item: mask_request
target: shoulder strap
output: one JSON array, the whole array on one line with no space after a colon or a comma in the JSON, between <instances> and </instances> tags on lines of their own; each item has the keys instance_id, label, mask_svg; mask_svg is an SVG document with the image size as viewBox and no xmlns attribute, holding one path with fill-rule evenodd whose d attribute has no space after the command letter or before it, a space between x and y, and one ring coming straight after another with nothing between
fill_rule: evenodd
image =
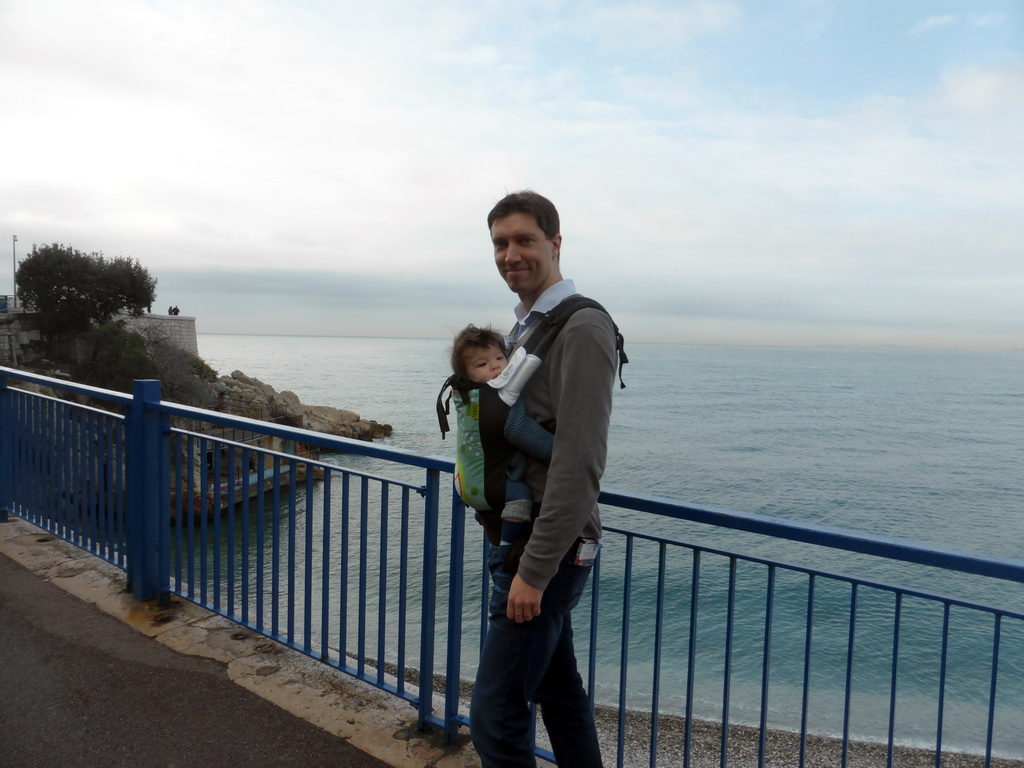
<instances>
[{"instance_id":1,"label":"shoulder strap","mask_svg":"<svg viewBox=\"0 0 1024 768\"><path fill-rule=\"evenodd\" d=\"M594 308L606 314L611 319L610 313L597 301L581 295L575 295L567 298L547 313L538 321L541 325L529 335L522 345L528 354L532 354L542 359L567 321L576 311L586 308ZM623 366L629 362L624 350L624 338L612 319L619 363L618 372L621 388L626 388L622 378Z\"/></svg>"},{"instance_id":2,"label":"shoulder strap","mask_svg":"<svg viewBox=\"0 0 1024 768\"><path fill-rule=\"evenodd\" d=\"M465 377L458 374L453 374L446 379L437 396L436 408L442 439L445 439L446 432L451 431L448 416L450 412L450 401L457 393L464 402L468 402L469 398L468 390L480 386L470 381ZM447 391L447 397L444 396Z\"/></svg>"}]
</instances>

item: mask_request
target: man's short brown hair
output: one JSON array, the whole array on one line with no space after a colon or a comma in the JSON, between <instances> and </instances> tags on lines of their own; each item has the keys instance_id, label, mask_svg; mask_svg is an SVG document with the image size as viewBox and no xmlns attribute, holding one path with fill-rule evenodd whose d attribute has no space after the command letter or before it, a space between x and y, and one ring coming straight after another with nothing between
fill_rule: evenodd
<instances>
[{"instance_id":1,"label":"man's short brown hair","mask_svg":"<svg viewBox=\"0 0 1024 768\"><path fill-rule=\"evenodd\" d=\"M509 193L494 206L488 215L487 219L488 231L492 228L495 221L515 213L525 213L533 216L538 226L549 241L560 233L560 226L559 215L553 203L541 195L531 190L523 190L516 192Z\"/></svg>"}]
</instances>

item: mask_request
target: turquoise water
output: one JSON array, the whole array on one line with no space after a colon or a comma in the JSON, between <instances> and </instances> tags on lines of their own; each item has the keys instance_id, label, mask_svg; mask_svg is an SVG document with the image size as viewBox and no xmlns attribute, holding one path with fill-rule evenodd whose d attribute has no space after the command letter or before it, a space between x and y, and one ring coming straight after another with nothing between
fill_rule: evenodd
<instances>
[{"instance_id":1,"label":"turquoise water","mask_svg":"<svg viewBox=\"0 0 1024 768\"><path fill-rule=\"evenodd\" d=\"M1020 557L1024 517L1024 352L972 352L901 349L752 348L628 344L627 388L616 393L605 487L862 531L1002 557ZM446 342L435 340L200 335L200 354L223 374L237 368L309 403L346 408L395 427L387 444L424 453L451 456L454 443L440 440L432 405L446 374ZM711 533L685 524L662 520L652 533L721 548L746 549L868 577L932 589L957 589L1021 609L1024 597L1016 587L993 591L966 579L879 566L861 559L761 543L738 534ZM904 642L897 709L905 739L927 743L934 738L937 626L941 626L941 609L910 598L903 607ZM850 704L859 734L874 738L884 735L888 708L888 666L869 661L889 658L892 608L878 595L864 595L862 609L875 608L858 628L857 699ZM977 690L947 716L946 742L971 747L985 728L984 684L992 628L954 610L952 690ZM793 662L772 677L772 725L796 727L806 581L779 576L772 656ZM756 722L764 600L753 597L738 610L737 645L733 684L733 716ZM815 606L826 636L816 638L815 684L822 690L842 688L849 590L821 583ZM630 672L630 705L647 707L653 597L650 589L634 594L633 668ZM702 647L717 648L724 634L714 608L724 600L725 560L708 557L704 561ZM1002 701L1024 702L1024 637L1019 626L1004 626ZM699 659L694 690L698 713L714 718L720 706L721 666L717 652ZM1002 750L1024 755L1023 711L1011 704L997 726ZM839 732L842 701L812 701L813 728L820 732ZM668 669L661 707L681 709L686 670ZM666 635L682 652L689 608L666 612ZM657 560L641 550L636 564L638 583L653 578ZM598 660L609 671L619 664L615 642L601 642ZM738 574L743 579L763 590L764 576L751 567ZM605 551L605 574L614 575L622 554ZM615 687L617 675L598 674L598 692ZM602 610L602 629L614 633L614 610ZM689 561L681 553L672 573L687 574ZM687 596L685 578L679 576L670 594ZM606 597L609 607L619 600L612 585ZM604 522L613 526L619 513L610 509Z\"/></svg>"}]
</instances>

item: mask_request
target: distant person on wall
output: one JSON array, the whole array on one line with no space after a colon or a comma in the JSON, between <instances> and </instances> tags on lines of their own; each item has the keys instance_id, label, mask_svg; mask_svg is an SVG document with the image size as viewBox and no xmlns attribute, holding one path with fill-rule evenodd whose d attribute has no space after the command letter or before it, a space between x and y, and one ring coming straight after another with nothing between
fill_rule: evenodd
<instances>
[{"instance_id":1,"label":"distant person on wall","mask_svg":"<svg viewBox=\"0 0 1024 768\"><path fill-rule=\"evenodd\" d=\"M601 523L596 502L606 459L613 384L616 369L617 333L610 316L596 308L583 308L571 315L521 394L527 414L554 434L550 463L529 460L526 479L535 500L533 525L514 573L506 569L504 544L492 548L488 565L492 581L487 635L481 653L470 709L471 736L484 768L511 768L536 765L531 734L531 702L539 704L558 766L601 767L594 717L577 666L570 615L580 598L600 547ZM577 292L572 282L561 277L560 266L561 235L558 212L550 201L531 190L505 195L487 217L497 270L520 301L514 312L518 321L508 339L515 346L536 329L543 315Z\"/></svg>"}]
</instances>

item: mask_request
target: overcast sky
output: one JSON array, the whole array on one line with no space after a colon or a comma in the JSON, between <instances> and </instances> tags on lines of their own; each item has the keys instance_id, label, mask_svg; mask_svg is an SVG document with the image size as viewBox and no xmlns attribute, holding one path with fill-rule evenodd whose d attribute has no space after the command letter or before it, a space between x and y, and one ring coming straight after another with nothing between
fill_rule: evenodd
<instances>
[{"instance_id":1,"label":"overcast sky","mask_svg":"<svg viewBox=\"0 0 1024 768\"><path fill-rule=\"evenodd\" d=\"M530 187L553 199L562 214L563 273L613 312L628 340L690 343L903 345L1024 349L1024 4L1017 0L793 0L602 2L455 0L148 2L123 0L0 0L0 236L0 266L15 234L20 258L36 243L62 242L84 251L135 257L159 280L156 312L174 303L204 331L443 337L470 321L507 327L515 299L495 271L484 217L504 191ZM12 254L0 270L0 292L11 292Z\"/></svg>"}]
</instances>

